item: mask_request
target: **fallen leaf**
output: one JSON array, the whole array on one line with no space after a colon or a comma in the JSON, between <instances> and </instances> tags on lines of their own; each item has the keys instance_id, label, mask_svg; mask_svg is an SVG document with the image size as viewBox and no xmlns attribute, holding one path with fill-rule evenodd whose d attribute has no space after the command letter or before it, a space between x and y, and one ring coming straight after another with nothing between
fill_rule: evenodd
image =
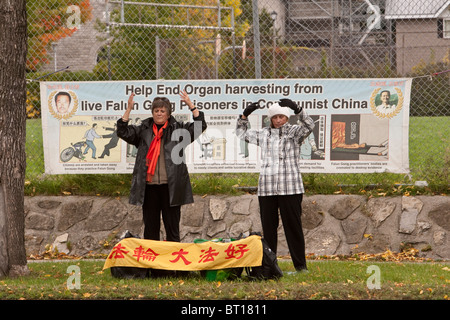
<instances>
[{"instance_id":1,"label":"fallen leaf","mask_svg":"<svg viewBox=\"0 0 450 320\"><path fill-rule=\"evenodd\" d=\"M265 296L267 296L276 291L274 290L276 289L273 289L265 293Z\"/></svg>"},{"instance_id":2,"label":"fallen leaf","mask_svg":"<svg viewBox=\"0 0 450 320\"><path fill-rule=\"evenodd\" d=\"M313 294L308 298L311 299L312 299L316 297L319 293L320 292L317 292Z\"/></svg>"}]
</instances>

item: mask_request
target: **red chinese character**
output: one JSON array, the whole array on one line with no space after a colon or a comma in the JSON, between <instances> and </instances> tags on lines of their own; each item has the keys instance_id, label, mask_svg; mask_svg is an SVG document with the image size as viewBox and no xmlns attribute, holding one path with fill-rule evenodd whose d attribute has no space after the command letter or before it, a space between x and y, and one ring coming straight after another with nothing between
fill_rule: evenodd
<instances>
[{"instance_id":1,"label":"red chinese character","mask_svg":"<svg viewBox=\"0 0 450 320\"><path fill-rule=\"evenodd\" d=\"M172 255L177 255L177 257L173 260L169 260L170 262L175 263L181 258L185 264L186 265L192 264L191 263L191 262L187 260L184 256L185 255L189 253L189 252L186 251L186 252L181 249L177 252L173 252Z\"/></svg>"},{"instance_id":2,"label":"red chinese character","mask_svg":"<svg viewBox=\"0 0 450 320\"><path fill-rule=\"evenodd\" d=\"M217 251L214 249L213 250L210 246L208 250L202 250L200 251L204 254L200 255L200 259L198 262L204 262L214 261L214 256L216 256L220 253L213 251Z\"/></svg>"},{"instance_id":3,"label":"red chinese character","mask_svg":"<svg viewBox=\"0 0 450 320\"><path fill-rule=\"evenodd\" d=\"M111 259L113 258L113 254L115 259L122 258L124 258L124 254L127 254L128 252L128 251L123 250L127 248L123 247L120 243L114 247L111 253L111 255L107 258Z\"/></svg>"},{"instance_id":4,"label":"red chinese character","mask_svg":"<svg viewBox=\"0 0 450 320\"><path fill-rule=\"evenodd\" d=\"M156 257L156 256L160 255L156 253L150 248L145 251L144 252L144 248L141 246L140 246L134 250L134 254L133 256L137 258L137 260L138 262L141 257L143 260L154 261Z\"/></svg>"},{"instance_id":5,"label":"red chinese character","mask_svg":"<svg viewBox=\"0 0 450 320\"><path fill-rule=\"evenodd\" d=\"M232 244L230 244L228 248L224 251L227 255L228 256L224 259L229 259L234 258L239 259L243 257L244 253L250 250L251 249L245 249L247 246L247 244L239 244L235 246ZM235 248L237 247L238 249Z\"/></svg>"}]
</instances>

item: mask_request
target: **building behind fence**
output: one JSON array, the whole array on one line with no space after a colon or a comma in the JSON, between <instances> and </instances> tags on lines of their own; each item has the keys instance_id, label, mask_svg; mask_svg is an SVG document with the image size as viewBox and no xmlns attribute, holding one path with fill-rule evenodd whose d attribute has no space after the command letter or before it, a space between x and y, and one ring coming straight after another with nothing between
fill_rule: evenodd
<instances>
[{"instance_id":1,"label":"building behind fence","mask_svg":"<svg viewBox=\"0 0 450 320\"><path fill-rule=\"evenodd\" d=\"M145 1L73 0L69 6L66 1L27 0L29 26L28 79L34 79L70 66L68 69L48 76L45 80L61 81L215 79L326 78L384 78L413 77L410 113L410 175L388 177L389 182L412 183L419 181L430 181L448 187L450 160L450 73L444 72L450 69L450 6L447 0L252 0L229 1L225 0ZM28 176L43 175L43 157L41 137L39 87L38 82L29 82L27 108L29 118L27 131ZM332 177L333 184L338 185L350 181L364 186L378 179L372 174L337 174ZM317 174L308 174L305 182L320 179ZM256 185L257 179L252 178L241 184ZM227 179L239 179L239 175L226 175Z\"/></svg>"}]
</instances>

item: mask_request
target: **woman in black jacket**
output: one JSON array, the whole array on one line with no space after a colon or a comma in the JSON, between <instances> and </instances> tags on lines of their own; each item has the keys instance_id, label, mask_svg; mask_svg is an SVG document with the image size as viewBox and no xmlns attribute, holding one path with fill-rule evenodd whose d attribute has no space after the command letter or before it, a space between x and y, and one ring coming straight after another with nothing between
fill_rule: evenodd
<instances>
[{"instance_id":1,"label":"woman in black jacket","mask_svg":"<svg viewBox=\"0 0 450 320\"><path fill-rule=\"evenodd\" d=\"M128 107L122 118L117 121L117 136L130 144L135 145L138 149L133 173L129 203L143 207L144 232L144 239L160 240L160 213L162 215L168 241L180 242L179 227L181 205L193 203L193 196L187 167L185 162L184 149L197 138L207 127L203 112L197 110L184 90L180 95L182 101L186 103L192 112L194 121L189 123L177 122L171 114L171 102L165 97L156 97L152 103L152 117L146 119L138 126L128 125L129 116L133 107L134 92L129 96Z\"/></svg>"}]
</instances>

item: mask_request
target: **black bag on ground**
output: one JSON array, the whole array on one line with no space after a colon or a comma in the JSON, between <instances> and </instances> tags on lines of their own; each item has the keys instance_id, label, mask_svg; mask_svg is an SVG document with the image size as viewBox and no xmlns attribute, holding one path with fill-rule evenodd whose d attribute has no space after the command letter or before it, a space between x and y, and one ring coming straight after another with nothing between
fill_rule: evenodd
<instances>
[{"instance_id":1,"label":"black bag on ground","mask_svg":"<svg viewBox=\"0 0 450 320\"><path fill-rule=\"evenodd\" d=\"M262 265L257 267L250 267L246 268L246 272L250 278L254 278L260 280L277 279L283 276L283 273L279 267L277 262L277 258L276 254L272 251L265 240L266 239L260 238L263 246L263 254Z\"/></svg>"},{"instance_id":2,"label":"black bag on ground","mask_svg":"<svg viewBox=\"0 0 450 320\"><path fill-rule=\"evenodd\" d=\"M111 272L111 275L116 278L132 279L135 278L147 278L148 276L149 269L147 268L131 267L112 267L110 268ZM120 240L127 238L140 238L133 235L128 230L121 236Z\"/></svg>"}]
</instances>

